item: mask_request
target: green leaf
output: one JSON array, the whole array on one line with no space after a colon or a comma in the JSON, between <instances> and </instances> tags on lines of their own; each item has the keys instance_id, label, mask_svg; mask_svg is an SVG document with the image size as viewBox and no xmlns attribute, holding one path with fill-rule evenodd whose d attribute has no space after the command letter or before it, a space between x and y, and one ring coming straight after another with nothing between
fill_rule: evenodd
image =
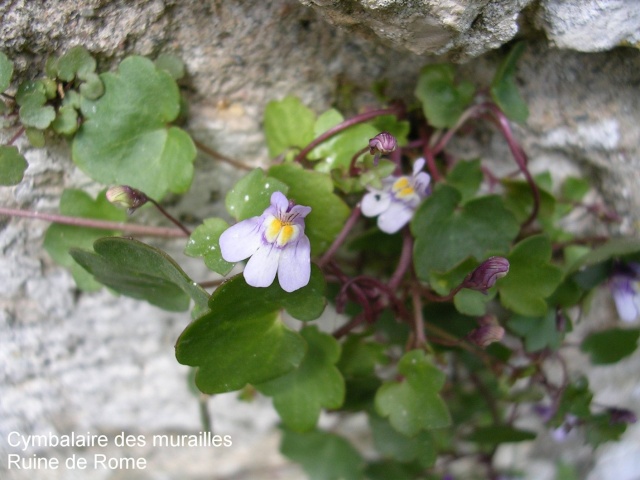
<instances>
[{"instance_id":1,"label":"green leaf","mask_svg":"<svg viewBox=\"0 0 640 480\"><path fill-rule=\"evenodd\" d=\"M176 55L170 54L160 54L156 59L154 63L158 69L166 71L170 76L176 80L179 80L185 76L186 72L185 65L181 58Z\"/></svg>"},{"instance_id":2,"label":"green leaf","mask_svg":"<svg viewBox=\"0 0 640 480\"><path fill-rule=\"evenodd\" d=\"M0 52L0 93L4 92L9 88L11 81L14 67L13 62L9 60L7 56L2 52Z\"/></svg>"},{"instance_id":3,"label":"green leaf","mask_svg":"<svg viewBox=\"0 0 640 480\"><path fill-rule=\"evenodd\" d=\"M104 94L104 85L98 74L94 73L88 73L86 77L85 81L81 84L79 89L81 96L89 100L96 100Z\"/></svg>"},{"instance_id":4,"label":"green leaf","mask_svg":"<svg viewBox=\"0 0 640 480\"><path fill-rule=\"evenodd\" d=\"M61 80L68 82L72 81L76 76L84 80L88 74L94 72L96 68L96 61L83 46L77 46L72 48L60 57L55 65L57 72L57 77Z\"/></svg>"},{"instance_id":5,"label":"green leaf","mask_svg":"<svg viewBox=\"0 0 640 480\"><path fill-rule=\"evenodd\" d=\"M515 81L515 75L517 63L525 48L525 42L519 42L514 45L499 67L492 81L490 92L493 99L503 112L512 120L521 123L525 123L529 114L528 106L521 96Z\"/></svg>"},{"instance_id":6,"label":"green leaf","mask_svg":"<svg viewBox=\"0 0 640 480\"><path fill-rule=\"evenodd\" d=\"M640 329L627 329L613 328L608 330L591 334L584 339L581 345L581 351L590 355L591 362L596 365L605 365L615 363L633 354L637 348L638 340L640 336Z\"/></svg>"},{"instance_id":7,"label":"green leaf","mask_svg":"<svg viewBox=\"0 0 640 480\"><path fill-rule=\"evenodd\" d=\"M594 249L589 253L580 257L578 260L573 263L569 269L569 273L574 273L586 267L595 265L602 262L628 255L635 254L640 252L640 239L634 238L612 238L600 247Z\"/></svg>"},{"instance_id":8,"label":"green leaf","mask_svg":"<svg viewBox=\"0 0 640 480\"><path fill-rule=\"evenodd\" d=\"M157 69L151 61L142 57L132 56L122 61L116 73L105 73L100 76L105 86L105 93L96 102L83 98L81 110L86 119L74 137L72 152L74 161L90 176L101 183L129 185L158 200L168 192L183 193L189 188L193 174L193 164L196 154L195 146L187 133L180 129L168 125L178 117L180 109L180 95L174 80L165 72Z\"/></svg>"},{"instance_id":9,"label":"green leaf","mask_svg":"<svg viewBox=\"0 0 640 480\"><path fill-rule=\"evenodd\" d=\"M61 106L59 109L56 117L51 126L56 133L66 135L70 135L76 132L78 128L78 114L76 109L70 106Z\"/></svg>"},{"instance_id":10,"label":"green leaf","mask_svg":"<svg viewBox=\"0 0 640 480\"><path fill-rule=\"evenodd\" d=\"M414 436L421 430L427 430L446 427L451 424L450 414L444 402L438 393L443 387L445 380L445 375L428 360L423 350L412 350L404 355L398 364L398 373L404 376L403 381L393 381L383 384L378 391L375 398L375 406L378 413L384 417L389 417L390 424L399 432L407 436Z\"/></svg>"},{"instance_id":11,"label":"green leaf","mask_svg":"<svg viewBox=\"0 0 640 480\"><path fill-rule=\"evenodd\" d=\"M6 146L0 146L0 185L6 186L15 185L21 182L25 171L28 167L28 163L24 157L15 146Z\"/></svg>"},{"instance_id":12,"label":"green leaf","mask_svg":"<svg viewBox=\"0 0 640 480\"><path fill-rule=\"evenodd\" d=\"M586 179L578 177L567 177L561 187L561 194L563 199L575 202L580 202L588 192L590 189L590 184Z\"/></svg>"},{"instance_id":13,"label":"green leaf","mask_svg":"<svg viewBox=\"0 0 640 480\"><path fill-rule=\"evenodd\" d=\"M302 361L306 350L306 343L300 335L288 329L280 319L280 310L285 309L293 317L303 321L313 320L321 314L325 306L324 291L325 287L323 275L317 267L313 266L309 285L290 293L283 291L277 283L265 288L251 288L240 274L221 285L213 294L209 302L210 311L190 324L181 335L176 345L176 357L181 364L199 367L196 377L197 388L206 393L221 393L240 389L248 383L257 384L282 376L298 367Z\"/></svg>"},{"instance_id":14,"label":"green leaf","mask_svg":"<svg viewBox=\"0 0 640 480\"><path fill-rule=\"evenodd\" d=\"M262 215L264 211L269 207L271 195L277 190L286 195L289 189L287 185L275 178L266 176L262 169L258 168L253 170L239 180L230 192L226 195L225 205L228 213L238 221L253 217Z\"/></svg>"},{"instance_id":15,"label":"green leaf","mask_svg":"<svg viewBox=\"0 0 640 480\"><path fill-rule=\"evenodd\" d=\"M600 414L591 416L585 426L586 440L593 448L595 448L604 443L611 441L618 441L626 429L627 425L624 423L612 423L609 413L602 413Z\"/></svg>"},{"instance_id":16,"label":"green leaf","mask_svg":"<svg viewBox=\"0 0 640 480\"><path fill-rule=\"evenodd\" d=\"M45 140L44 132L38 129L29 127L25 131L25 135L32 146L36 148L40 148L44 147L46 143Z\"/></svg>"},{"instance_id":17,"label":"green leaf","mask_svg":"<svg viewBox=\"0 0 640 480\"><path fill-rule=\"evenodd\" d=\"M356 449L347 441L337 435L317 430L305 433L297 433L285 430L283 436L280 449L283 455L302 465L310 480L361 480L364 461Z\"/></svg>"},{"instance_id":18,"label":"green leaf","mask_svg":"<svg viewBox=\"0 0 640 480\"><path fill-rule=\"evenodd\" d=\"M47 100L42 83L34 83L33 88L29 87L23 91L21 95L15 98L21 106L19 112L20 119L24 126L37 128L43 130L47 128L55 118L55 109L51 106L44 106Z\"/></svg>"},{"instance_id":19,"label":"green leaf","mask_svg":"<svg viewBox=\"0 0 640 480\"><path fill-rule=\"evenodd\" d=\"M532 440L536 438L536 433L531 431L518 429L508 425L492 425L485 427L477 427L472 433L466 437L466 440L479 444L495 446L504 443L512 443Z\"/></svg>"},{"instance_id":20,"label":"green leaf","mask_svg":"<svg viewBox=\"0 0 640 480\"><path fill-rule=\"evenodd\" d=\"M460 313L471 316L481 316L485 315L487 309L487 305L495 296L495 291L493 288L490 294L484 295L483 293L476 291L467 289L463 289L454 296L454 304L456 308Z\"/></svg>"},{"instance_id":21,"label":"green leaf","mask_svg":"<svg viewBox=\"0 0 640 480\"><path fill-rule=\"evenodd\" d=\"M446 272L470 256L481 262L492 255L505 253L518 232L519 228L515 218L503 205L500 198L496 196L486 196L472 200L461 206L462 195L453 187L446 185L439 185L434 192L417 210L411 223L411 228L415 238L414 255L414 266L419 277L427 282L433 271Z\"/></svg>"},{"instance_id":22,"label":"green leaf","mask_svg":"<svg viewBox=\"0 0 640 480\"><path fill-rule=\"evenodd\" d=\"M540 317L547 314L547 303L545 299L551 295L559 285L562 278L562 272L560 268L550 264L552 251L549 239L543 235L537 235L525 239L517 244L507 258L510 264L509 274L497 284L502 304L507 308L522 315L534 317Z\"/></svg>"},{"instance_id":23,"label":"green leaf","mask_svg":"<svg viewBox=\"0 0 640 480\"><path fill-rule=\"evenodd\" d=\"M464 161L457 162L446 178L447 183L456 188L461 194L463 203L471 199L478 190L483 179L483 174L481 168L481 163L479 159Z\"/></svg>"},{"instance_id":24,"label":"green leaf","mask_svg":"<svg viewBox=\"0 0 640 480\"><path fill-rule=\"evenodd\" d=\"M303 148L314 139L314 128L315 116L314 112L302 104L298 97L288 96L280 101L272 101L267 104L264 117L264 128L270 157L275 157L292 148Z\"/></svg>"},{"instance_id":25,"label":"green leaf","mask_svg":"<svg viewBox=\"0 0 640 480\"><path fill-rule=\"evenodd\" d=\"M342 352L337 366L345 377L363 377L373 375L376 365L383 365L388 363L388 359L384 353L386 347L380 343L374 342L367 342L361 337L357 335L349 335L342 346Z\"/></svg>"},{"instance_id":26,"label":"green leaf","mask_svg":"<svg viewBox=\"0 0 640 480\"><path fill-rule=\"evenodd\" d=\"M93 245L94 252L73 248L70 252L71 256L101 283L121 294L134 298L145 300L152 304L169 311L183 311L189 307L190 299L194 300L197 310L205 311L209 295L186 275L176 262L163 251L133 239L114 237L97 239Z\"/></svg>"},{"instance_id":27,"label":"green leaf","mask_svg":"<svg viewBox=\"0 0 640 480\"><path fill-rule=\"evenodd\" d=\"M410 437L404 435L391 426L389 422L375 415L369 414L369 423L371 427L374 443L379 453L384 457L391 458L405 463L414 461L418 461L423 468L429 468L435 463L436 459L435 443L431 435L427 432L421 432L414 436Z\"/></svg>"},{"instance_id":28,"label":"green leaf","mask_svg":"<svg viewBox=\"0 0 640 480\"><path fill-rule=\"evenodd\" d=\"M527 352L534 352L549 348L556 351L561 345L564 333L557 329L556 314L554 309L550 309L545 316L537 317L528 317L516 315L511 318L507 323L509 329L524 339L525 348Z\"/></svg>"},{"instance_id":29,"label":"green leaf","mask_svg":"<svg viewBox=\"0 0 640 480\"><path fill-rule=\"evenodd\" d=\"M311 159L323 159L315 166L316 170L327 173L334 169L337 169L344 172L348 171L353 156L359 151L368 146L369 140L381 132L370 124L362 123L353 126L333 136L319 145L310 152L308 156ZM333 109L323 113L318 119L313 131L317 137L344 120L340 113Z\"/></svg>"},{"instance_id":30,"label":"green leaf","mask_svg":"<svg viewBox=\"0 0 640 480\"><path fill-rule=\"evenodd\" d=\"M505 206L515 215L518 222L522 222L526 220L530 214L533 208L533 196L531 192L531 188L527 182L517 180L503 179L501 182L505 190ZM540 200L538 218L542 220L553 215L556 207L556 200L552 193L548 192L545 188L538 184Z\"/></svg>"},{"instance_id":31,"label":"green leaf","mask_svg":"<svg viewBox=\"0 0 640 480\"><path fill-rule=\"evenodd\" d=\"M455 70L452 64L435 64L426 66L422 70L414 93L421 102L425 116L431 125L437 128L449 128L454 126L465 109L472 99L474 94L474 86L469 82L463 82L456 86L455 81Z\"/></svg>"},{"instance_id":32,"label":"green leaf","mask_svg":"<svg viewBox=\"0 0 640 480\"><path fill-rule=\"evenodd\" d=\"M350 213L350 209L343 200L333 193L333 184L329 176L318 172L306 170L297 164L284 164L272 166L269 170L269 175L289 185L288 198L293 200L298 204L311 207L312 211L305 219L305 234L310 238L312 256L318 255L326 250L341 231Z\"/></svg>"},{"instance_id":33,"label":"green leaf","mask_svg":"<svg viewBox=\"0 0 640 480\"><path fill-rule=\"evenodd\" d=\"M338 343L332 336L319 332L315 326L303 328L300 333L308 345L306 354L300 366L291 372L268 382L255 386L259 391L266 395L273 397L274 406L286 427L292 430L301 432L313 429L317 422L322 408L335 409L340 407L344 401L345 391L345 384L341 374L335 365L340 355L340 347Z\"/></svg>"},{"instance_id":34,"label":"green leaf","mask_svg":"<svg viewBox=\"0 0 640 480\"><path fill-rule=\"evenodd\" d=\"M225 261L222 257L219 245L219 237L229 226L224 220L217 218L210 218L204 220L203 224L197 227L192 233L184 251L185 254L192 257L203 257L206 266L211 270L223 276L228 274L235 264Z\"/></svg>"},{"instance_id":35,"label":"green leaf","mask_svg":"<svg viewBox=\"0 0 640 480\"><path fill-rule=\"evenodd\" d=\"M47 230L44 240L44 247L54 260L70 270L79 288L83 290L90 291L99 289L101 285L83 268L75 261L69 253L69 249L73 247L88 249L92 249L94 242L101 237L119 234L114 230L105 230L58 224L52 224ZM60 200L60 213L69 216L122 222L126 220L126 213L108 202L103 190L94 201L86 192L79 190L64 190Z\"/></svg>"}]
</instances>

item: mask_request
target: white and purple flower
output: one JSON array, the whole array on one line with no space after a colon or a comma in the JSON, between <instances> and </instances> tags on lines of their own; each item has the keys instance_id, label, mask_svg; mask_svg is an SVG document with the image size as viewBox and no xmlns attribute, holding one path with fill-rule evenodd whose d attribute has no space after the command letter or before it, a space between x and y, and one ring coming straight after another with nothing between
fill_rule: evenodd
<instances>
[{"instance_id":1,"label":"white and purple flower","mask_svg":"<svg viewBox=\"0 0 640 480\"><path fill-rule=\"evenodd\" d=\"M414 164L412 176L389 176L382 180L382 189L376 189L368 187L369 192L363 196L361 207L363 214L368 217L378 217L377 224L381 231L392 234L397 232L410 221L418 205L427 196L430 180L430 176L422 170L426 161L420 157Z\"/></svg>"},{"instance_id":2,"label":"white and purple flower","mask_svg":"<svg viewBox=\"0 0 640 480\"><path fill-rule=\"evenodd\" d=\"M262 215L243 220L224 231L219 240L222 257L229 262L237 262L251 257L245 267L243 274L247 284L256 287L266 287L272 284L277 274L279 283L283 290L291 292L303 287L310 282L310 242L304 232L305 228L304 218L312 211L308 206L296 205L290 201L280 192L274 192L270 200L271 204Z\"/></svg>"},{"instance_id":3,"label":"white and purple flower","mask_svg":"<svg viewBox=\"0 0 640 480\"><path fill-rule=\"evenodd\" d=\"M609 285L620 319L626 322L634 322L640 315L640 264L632 262L621 263L614 266L614 271L609 280Z\"/></svg>"}]
</instances>

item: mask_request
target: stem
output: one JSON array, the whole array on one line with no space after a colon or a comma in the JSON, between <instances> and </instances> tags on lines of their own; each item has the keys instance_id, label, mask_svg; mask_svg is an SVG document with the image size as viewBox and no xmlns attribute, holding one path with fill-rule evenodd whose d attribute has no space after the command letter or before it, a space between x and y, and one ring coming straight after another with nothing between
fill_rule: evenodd
<instances>
[{"instance_id":1,"label":"stem","mask_svg":"<svg viewBox=\"0 0 640 480\"><path fill-rule=\"evenodd\" d=\"M349 333L352 330L363 323L364 323L366 318L364 314L360 313L354 317L347 323L333 332L334 338L338 339Z\"/></svg>"},{"instance_id":2,"label":"stem","mask_svg":"<svg viewBox=\"0 0 640 480\"><path fill-rule=\"evenodd\" d=\"M316 138L299 152L294 159L295 162L300 162L305 159L307 154L313 150L317 146L333 136L349 128L354 125L368 121L379 116L388 115L400 115L403 109L400 106L390 107L390 108L374 110L362 113L342 122L339 124L331 128Z\"/></svg>"},{"instance_id":3,"label":"stem","mask_svg":"<svg viewBox=\"0 0 640 480\"><path fill-rule=\"evenodd\" d=\"M359 202L352 211L343 228L330 247L320 259L318 262L318 266L322 268L329 262L335 253L343 243L360 216L361 210Z\"/></svg>"},{"instance_id":4,"label":"stem","mask_svg":"<svg viewBox=\"0 0 640 480\"><path fill-rule=\"evenodd\" d=\"M418 284L413 284L411 291L412 302L414 313L414 348L423 348L427 342L425 331L425 325L422 308L423 307Z\"/></svg>"},{"instance_id":5,"label":"stem","mask_svg":"<svg viewBox=\"0 0 640 480\"><path fill-rule=\"evenodd\" d=\"M199 404L200 417L204 433L205 432L212 433L212 423L210 413L208 409L208 402L210 395L205 394L201 393L198 400Z\"/></svg>"},{"instance_id":6,"label":"stem","mask_svg":"<svg viewBox=\"0 0 640 480\"><path fill-rule=\"evenodd\" d=\"M16 140L21 136L23 135L26 130L27 129L23 126L18 129L18 130L11 138L7 143L9 146L13 145Z\"/></svg>"},{"instance_id":7,"label":"stem","mask_svg":"<svg viewBox=\"0 0 640 480\"><path fill-rule=\"evenodd\" d=\"M457 131L469 120L479 115L486 109L486 105L480 104L471 107L464 111L454 126L438 137L434 135L433 139L437 139L437 143L430 148L434 156L441 152Z\"/></svg>"},{"instance_id":8,"label":"stem","mask_svg":"<svg viewBox=\"0 0 640 480\"><path fill-rule=\"evenodd\" d=\"M421 138L423 139L422 152L427 164L427 167L431 176L435 182L441 181L442 178L435 162L435 156L432 149L429 145L429 134L426 129L421 129Z\"/></svg>"},{"instance_id":9,"label":"stem","mask_svg":"<svg viewBox=\"0 0 640 480\"><path fill-rule=\"evenodd\" d=\"M184 232L188 236L192 235L191 234L190 230L185 227L182 223L170 214L156 201L148 197L147 196L148 201L152 203L162 214Z\"/></svg>"},{"instance_id":10,"label":"stem","mask_svg":"<svg viewBox=\"0 0 640 480\"><path fill-rule=\"evenodd\" d=\"M401 281L411 264L413 248L413 240L408 230L405 228L403 231L403 242L401 254L398 264L389 282L389 289L395 289L399 286Z\"/></svg>"},{"instance_id":11,"label":"stem","mask_svg":"<svg viewBox=\"0 0 640 480\"><path fill-rule=\"evenodd\" d=\"M194 139L192 140L197 148L213 158L217 159L234 166L240 169L248 171L254 168L241 162L223 155L213 149Z\"/></svg>"},{"instance_id":12,"label":"stem","mask_svg":"<svg viewBox=\"0 0 640 480\"><path fill-rule=\"evenodd\" d=\"M352 176L356 176L360 173L360 169L355 166L358 158L369 150L369 146L365 147L354 154L351 160L349 170L349 175Z\"/></svg>"},{"instance_id":13,"label":"stem","mask_svg":"<svg viewBox=\"0 0 640 480\"><path fill-rule=\"evenodd\" d=\"M28 218L46 221L54 223L91 228L111 230L119 230L131 234L142 236L148 236L170 238L182 238L186 236L184 232L174 228L156 227L124 223L85 218L72 217L61 215L36 212L32 211L0 207L0 215L4 215L12 217L17 217Z\"/></svg>"}]
</instances>

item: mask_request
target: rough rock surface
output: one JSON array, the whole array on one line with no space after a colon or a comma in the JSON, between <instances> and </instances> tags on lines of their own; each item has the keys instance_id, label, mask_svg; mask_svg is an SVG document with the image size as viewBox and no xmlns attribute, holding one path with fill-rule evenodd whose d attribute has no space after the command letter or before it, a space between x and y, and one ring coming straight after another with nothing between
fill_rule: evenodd
<instances>
[{"instance_id":1,"label":"rough rock surface","mask_svg":"<svg viewBox=\"0 0 640 480\"><path fill-rule=\"evenodd\" d=\"M256 165L268 161L260 124L265 102L291 94L299 95L308 106L320 111L334 104L348 112L376 102L370 91L373 81L386 80L390 94L410 101L418 72L423 64L443 59L418 56L405 49L396 52L370 35L369 40L332 26L296 1L133 1L82 0L78 2L10 0L0 3L0 49L17 62L17 74L22 78L39 73L46 56L82 43L97 55L104 68L131 53L153 56L161 52L178 53L187 63L191 112L188 128L194 137L226 155ZM41 247L46 224L33 221L1 218L0 229L0 478L35 478L32 473L6 472L7 436L12 430L27 434L82 432L106 433L112 437L122 431L133 434L192 433L201 430L198 398L187 390L187 370L174 360L173 345L189 316L172 314L105 292L78 294L67 271L54 264ZM518 81L532 112L528 122L516 129L536 169L551 168L554 174L578 173L592 178L602 199L626 219L617 229L626 233L637 233L640 217L640 132L637 127L640 116L640 51L629 47L591 54L555 50L542 40L531 42L519 66ZM276 417L267 400L245 405L228 393L208 402L216 433L233 435L233 446L226 449L154 449L147 446L114 448L106 454L145 456L150 466L134 478L215 478L220 479L303 478L299 467L289 466L277 451ZM422 1L458 29L439 27L453 51L474 55L499 46L517 33L516 14L532 1ZM23 182L14 188L0 188L0 205L53 212L64 187L100 189L73 166L66 144L50 142L46 149L31 149L19 142L30 164ZM168 199L170 210L196 220L221 213L220 198L241 172L200 154L193 191L182 198ZM627 431L627 442L606 448L595 460L584 454L584 471L593 470L590 480L632 480L637 472L637 452L638 426ZM640 361L636 354L610 376L604 370L591 372L603 399L638 409L640 394L632 379ZM458 153L469 158L479 155L499 167L510 170L506 144L488 128L477 138L461 137L455 144ZM355 12L380 12L406 22L399 7L419 2L379 1L314 1L324 5L323 15L349 3ZM460 75L486 86L503 51L486 54L461 66ZM552 456L538 446L525 457L507 457L511 465L538 466L530 478L553 478ZM548 32L563 20L546 13L571 2L547 0L525 15L541 15ZM207 275L200 263L181 256L181 242L163 244L195 279ZM612 321L609 298L604 294L592 318ZM92 455L100 450L74 451L45 449L37 453L65 458L72 454ZM77 478L77 472L41 472L40 478ZM584 48L594 50L602 36L595 30ZM106 470L88 478L126 478ZM554 459L571 459L573 453L554 450ZM0 130L0 143L13 136L14 130ZM398 26L394 39L412 40ZM151 223L161 222L155 215L146 216ZM513 14L503 15L505 7L512 6ZM564 19L569 33L572 17ZM591 221L587 215L575 221ZM423 43L434 39L417 37Z\"/></svg>"}]
</instances>

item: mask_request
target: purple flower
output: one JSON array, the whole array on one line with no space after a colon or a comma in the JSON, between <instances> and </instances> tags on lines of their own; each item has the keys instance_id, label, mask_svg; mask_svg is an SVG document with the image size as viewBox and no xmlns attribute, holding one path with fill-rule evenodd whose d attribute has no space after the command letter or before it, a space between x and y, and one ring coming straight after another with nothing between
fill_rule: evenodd
<instances>
[{"instance_id":1,"label":"purple flower","mask_svg":"<svg viewBox=\"0 0 640 480\"><path fill-rule=\"evenodd\" d=\"M392 234L397 232L410 221L418 205L427 195L430 181L430 177L426 172L422 172L425 162L424 158L420 158L414 163L412 176L390 176L382 180L382 189L376 189L368 187L369 192L363 196L361 208L363 214L368 217L378 217L377 224L381 231Z\"/></svg>"},{"instance_id":2,"label":"purple flower","mask_svg":"<svg viewBox=\"0 0 640 480\"><path fill-rule=\"evenodd\" d=\"M381 132L373 138L369 140L370 155L381 154L385 155L391 153L396 150L397 146L397 141L394 136L387 132Z\"/></svg>"},{"instance_id":3,"label":"purple flower","mask_svg":"<svg viewBox=\"0 0 640 480\"><path fill-rule=\"evenodd\" d=\"M625 264L618 264L614 266L614 272L609 281L610 288L620 319L626 322L632 322L636 320L640 314L640 264L634 262L630 262Z\"/></svg>"},{"instance_id":4,"label":"purple flower","mask_svg":"<svg viewBox=\"0 0 640 480\"><path fill-rule=\"evenodd\" d=\"M464 289L466 288L479 291L486 294L499 278L503 278L508 274L510 265L508 260L502 257L494 256L489 258L482 263L472 272L468 275L463 282Z\"/></svg>"},{"instance_id":5,"label":"purple flower","mask_svg":"<svg viewBox=\"0 0 640 480\"><path fill-rule=\"evenodd\" d=\"M270 200L271 204L262 215L243 220L223 232L219 240L222 257L229 262L237 262L251 257L245 267L243 274L247 284L256 287L266 287L272 284L277 274L280 286L287 292L292 292L308 284L310 279L310 241L304 233L305 226L304 219L311 211L311 207L293 204L280 192L274 192Z\"/></svg>"}]
</instances>

